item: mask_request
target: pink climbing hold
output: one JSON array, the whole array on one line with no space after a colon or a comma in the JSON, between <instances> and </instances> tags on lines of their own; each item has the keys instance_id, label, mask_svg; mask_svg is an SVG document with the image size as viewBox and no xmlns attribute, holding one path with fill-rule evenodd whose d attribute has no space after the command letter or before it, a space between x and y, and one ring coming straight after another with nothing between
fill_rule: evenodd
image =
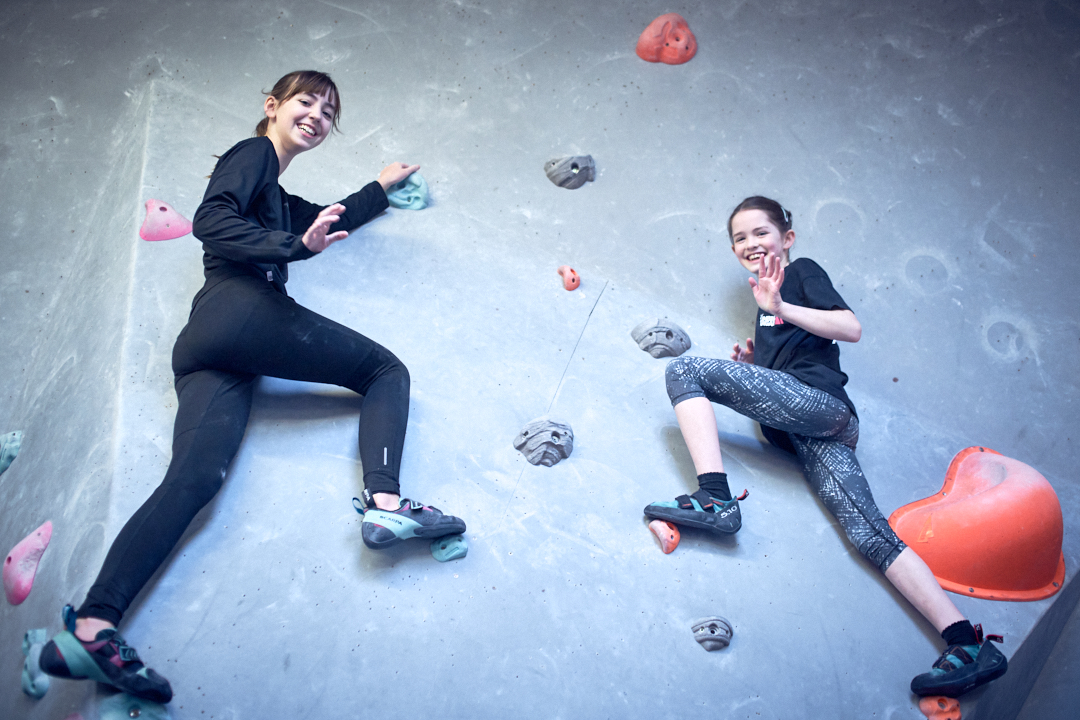
<instances>
[{"instance_id":1,"label":"pink climbing hold","mask_svg":"<svg viewBox=\"0 0 1080 720\"><path fill-rule=\"evenodd\" d=\"M178 238L192 232L192 223L182 216L170 204L150 198L145 204L147 214L139 234L142 239L148 241L160 241Z\"/></svg>"},{"instance_id":2,"label":"pink climbing hold","mask_svg":"<svg viewBox=\"0 0 1080 720\"><path fill-rule=\"evenodd\" d=\"M4 590L8 601L13 605L20 605L30 593L40 560L51 539L52 527L51 520L46 522L16 545L6 557L2 573Z\"/></svg>"},{"instance_id":3,"label":"pink climbing hold","mask_svg":"<svg viewBox=\"0 0 1080 720\"><path fill-rule=\"evenodd\" d=\"M564 288L568 291L574 291L580 284L580 278L574 269L565 265L559 267L557 272L563 279Z\"/></svg>"},{"instance_id":4,"label":"pink climbing hold","mask_svg":"<svg viewBox=\"0 0 1080 720\"><path fill-rule=\"evenodd\" d=\"M680 533L676 526L663 520L655 519L649 523L649 528L660 543L662 551L666 554L670 554L679 544L681 537Z\"/></svg>"}]
</instances>

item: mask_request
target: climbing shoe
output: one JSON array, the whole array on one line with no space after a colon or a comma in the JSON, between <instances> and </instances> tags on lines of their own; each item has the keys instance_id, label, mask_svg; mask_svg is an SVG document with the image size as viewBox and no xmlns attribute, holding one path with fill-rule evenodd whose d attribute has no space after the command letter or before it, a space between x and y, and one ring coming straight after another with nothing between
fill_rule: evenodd
<instances>
[{"instance_id":1,"label":"climbing shoe","mask_svg":"<svg viewBox=\"0 0 1080 720\"><path fill-rule=\"evenodd\" d=\"M378 509L365 491L364 502L357 498L353 499L354 508L363 516L361 529L363 542L371 549L383 549L394 545L403 540L415 537L432 539L448 535L461 534L467 530L465 522L454 516L444 515L439 509L404 498L400 499L399 509L391 512Z\"/></svg>"},{"instance_id":2,"label":"climbing shoe","mask_svg":"<svg viewBox=\"0 0 1080 720\"><path fill-rule=\"evenodd\" d=\"M742 495L727 501L716 500L703 490L699 489L690 495L681 495L673 501L664 501L650 504L644 510L644 514L650 518L663 520L679 525L706 530L719 534L734 534L741 528L741 514L738 503L749 495L745 489Z\"/></svg>"},{"instance_id":3,"label":"climbing shoe","mask_svg":"<svg viewBox=\"0 0 1080 720\"><path fill-rule=\"evenodd\" d=\"M93 641L83 641L74 636L75 614L70 605L64 608L64 619L68 629L57 634L42 648L39 662L41 670L52 676L71 679L91 679L114 687L130 695L160 703L168 703L172 698L172 690L168 681L153 670L143 664L134 648L129 646L115 629L101 629Z\"/></svg>"},{"instance_id":4,"label":"climbing shoe","mask_svg":"<svg viewBox=\"0 0 1080 720\"><path fill-rule=\"evenodd\" d=\"M984 639L981 625L975 625L978 645L954 645L947 648L934 664L929 672L916 676L911 683L911 691L918 696L942 696L956 698L1005 674L1007 667L1007 659L990 641L1001 643L1003 638L997 635L989 635Z\"/></svg>"}]
</instances>

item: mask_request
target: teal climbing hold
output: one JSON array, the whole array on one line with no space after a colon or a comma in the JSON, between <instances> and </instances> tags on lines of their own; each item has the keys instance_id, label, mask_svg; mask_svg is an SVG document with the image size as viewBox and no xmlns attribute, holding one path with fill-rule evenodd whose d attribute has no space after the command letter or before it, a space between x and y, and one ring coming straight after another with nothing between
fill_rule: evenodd
<instances>
[{"instance_id":1,"label":"teal climbing hold","mask_svg":"<svg viewBox=\"0 0 1080 720\"><path fill-rule=\"evenodd\" d=\"M22 651L25 657L22 673L21 683L24 693L38 700L45 695L49 687L50 682L49 677L40 668L39 661L42 648L49 639L46 628L27 630L22 645Z\"/></svg>"},{"instance_id":2,"label":"teal climbing hold","mask_svg":"<svg viewBox=\"0 0 1080 720\"><path fill-rule=\"evenodd\" d=\"M433 557L440 562L446 562L466 557L468 550L468 545L463 535L458 534L446 536L433 540L430 545L430 550Z\"/></svg>"},{"instance_id":3,"label":"teal climbing hold","mask_svg":"<svg viewBox=\"0 0 1080 720\"><path fill-rule=\"evenodd\" d=\"M13 431L0 436L0 474L2 474L11 464L18 454L23 436L22 431Z\"/></svg>"},{"instance_id":4,"label":"teal climbing hold","mask_svg":"<svg viewBox=\"0 0 1080 720\"><path fill-rule=\"evenodd\" d=\"M390 206L400 209L419 210L427 206L429 197L427 183L419 173L415 172L404 180L392 186L390 192L386 193Z\"/></svg>"},{"instance_id":5,"label":"teal climbing hold","mask_svg":"<svg viewBox=\"0 0 1080 720\"><path fill-rule=\"evenodd\" d=\"M102 700L99 707L99 714L100 720L169 720L170 716L164 705L122 693L118 693Z\"/></svg>"}]
</instances>

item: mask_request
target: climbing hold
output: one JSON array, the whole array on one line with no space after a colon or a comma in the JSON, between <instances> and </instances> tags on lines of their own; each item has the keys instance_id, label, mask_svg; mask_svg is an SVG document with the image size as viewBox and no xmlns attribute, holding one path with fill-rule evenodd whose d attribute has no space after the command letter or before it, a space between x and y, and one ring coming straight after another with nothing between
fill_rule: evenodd
<instances>
[{"instance_id":1,"label":"climbing hold","mask_svg":"<svg viewBox=\"0 0 1080 720\"><path fill-rule=\"evenodd\" d=\"M150 198L145 204L147 214L139 234L142 239L148 241L159 241L173 239L184 236L192 231L192 223L182 216L170 204Z\"/></svg>"},{"instance_id":2,"label":"climbing hold","mask_svg":"<svg viewBox=\"0 0 1080 720\"><path fill-rule=\"evenodd\" d=\"M39 664L41 650L49 639L46 628L27 630L22 645L22 651L25 658L22 673L21 683L24 693L36 699L43 697L49 688L49 676L42 671Z\"/></svg>"},{"instance_id":3,"label":"climbing hold","mask_svg":"<svg viewBox=\"0 0 1080 720\"><path fill-rule=\"evenodd\" d=\"M961 710L959 701L955 698L940 696L928 696L920 698L919 703L919 710L930 720L961 720Z\"/></svg>"},{"instance_id":4,"label":"climbing hold","mask_svg":"<svg viewBox=\"0 0 1080 720\"><path fill-rule=\"evenodd\" d=\"M51 521L47 521L17 544L6 557L2 573L3 585L7 599L13 606L22 603L30 593L40 559L51 539L52 527Z\"/></svg>"},{"instance_id":5,"label":"climbing hold","mask_svg":"<svg viewBox=\"0 0 1080 720\"><path fill-rule=\"evenodd\" d=\"M563 265L558 268L557 272L563 279L564 288L569 291L572 291L576 289L580 286L580 278L574 269L566 265Z\"/></svg>"},{"instance_id":6,"label":"climbing hold","mask_svg":"<svg viewBox=\"0 0 1080 720\"><path fill-rule=\"evenodd\" d=\"M647 352L654 358L671 357L676 357L686 352L691 346L691 340L685 331L677 325L666 318L647 319L631 330L631 336L641 349Z\"/></svg>"},{"instance_id":7,"label":"climbing hold","mask_svg":"<svg viewBox=\"0 0 1080 720\"><path fill-rule=\"evenodd\" d=\"M2 474L11 464L16 457L20 449L23 436L22 431L13 431L0 436L0 474Z\"/></svg>"},{"instance_id":8,"label":"climbing hold","mask_svg":"<svg viewBox=\"0 0 1080 720\"><path fill-rule=\"evenodd\" d=\"M648 25L639 38L636 48L637 56L649 62L661 62L672 65L685 63L695 56L697 48L696 38L690 30L686 20L677 13L668 13L658 17Z\"/></svg>"},{"instance_id":9,"label":"climbing hold","mask_svg":"<svg viewBox=\"0 0 1080 720\"><path fill-rule=\"evenodd\" d=\"M429 197L427 183L418 172L414 172L406 179L392 186L387 195L388 202L391 206L400 209L419 210L427 207Z\"/></svg>"},{"instance_id":10,"label":"climbing hold","mask_svg":"<svg viewBox=\"0 0 1080 720\"><path fill-rule=\"evenodd\" d=\"M666 554L670 554L679 544L681 537L680 533L676 526L664 520L655 519L649 522L649 529L656 537L660 543L662 551Z\"/></svg>"},{"instance_id":11,"label":"climbing hold","mask_svg":"<svg viewBox=\"0 0 1080 720\"><path fill-rule=\"evenodd\" d=\"M695 622L692 626L695 640L710 652L724 648L729 645L733 635L733 630L729 621L722 617L717 616L702 619Z\"/></svg>"},{"instance_id":12,"label":"climbing hold","mask_svg":"<svg viewBox=\"0 0 1080 720\"><path fill-rule=\"evenodd\" d=\"M571 189L578 189L587 182L595 180L595 164L591 155L584 156L569 156L550 160L544 165L545 172L550 181L560 187Z\"/></svg>"},{"instance_id":13,"label":"climbing hold","mask_svg":"<svg viewBox=\"0 0 1080 720\"><path fill-rule=\"evenodd\" d=\"M148 700L139 698L123 693L117 693L106 698L99 704L100 720L130 720L134 719L143 720L169 720L169 715L165 706Z\"/></svg>"},{"instance_id":14,"label":"climbing hold","mask_svg":"<svg viewBox=\"0 0 1080 720\"><path fill-rule=\"evenodd\" d=\"M569 424L561 423L545 417L541 417L529 422L518 434L514 441L514 447L523 453L530 464L550 467L570 456L573 450L574 434Z\"/></svg>"},{"instance_id":15,"label":"climbing hold","mask_svg":"<svg viewBox=\"0 0 1080 720\"><path fill-rule=\"evenodd\" d=\"M434 539L430 545L430 550L433 557L440 562L446 562L466 557L468 550L468 545L463 535L457 534L442 537Z\"/></svg>"},{"instance_id":16,"label":"climbing hold","mask_svg":"<svg viewBox=\"0 0 1080 720\"><path fill-rule=\"evenodd\" d=\"M1063 519L1059 499L1048 481L1033 468L985 447L970 447L959 452L950 463L942 489L936 494L901 507L888 520L900 538L924 560L944 589L960 594L993 600L1030 601L1047 598L1060 590L1066 573L1062 551Z\"/></svg>"}]
</instances>

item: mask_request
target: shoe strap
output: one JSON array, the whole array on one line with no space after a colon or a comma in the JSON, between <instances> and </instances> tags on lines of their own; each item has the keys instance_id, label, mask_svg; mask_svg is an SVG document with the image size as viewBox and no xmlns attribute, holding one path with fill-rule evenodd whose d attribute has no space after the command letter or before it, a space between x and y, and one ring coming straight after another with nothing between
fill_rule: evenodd
<instances>
[{"instance_id":1,"label":"shoe strap","mask_svg":"<svg viewBox=\"0 0 1080 720\"><path fill-rule=\"evenodd\" d=\"M701 512L712 512L714 502L710 496L702 490L699 490L690 495L680 495L676 499L680 509L689 510L693 510Z\"/></svg>"}]
</instances>

